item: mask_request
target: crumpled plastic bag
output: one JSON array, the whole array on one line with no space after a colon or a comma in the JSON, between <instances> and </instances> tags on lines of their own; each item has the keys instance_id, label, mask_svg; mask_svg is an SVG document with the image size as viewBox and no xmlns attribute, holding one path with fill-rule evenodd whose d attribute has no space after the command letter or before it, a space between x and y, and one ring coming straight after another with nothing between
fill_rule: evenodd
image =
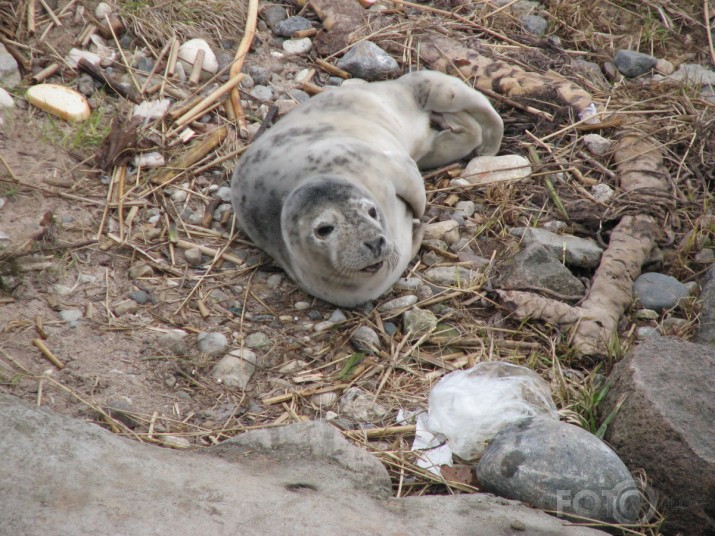
<instances>
[{"instance_id":1,"label":"crumpled plastic bag","mask_svg":"<svg viewBox=\"0 0 715 536\"><path fill-rule=\"evenodd\" d=\"M433 446L446 444L453 453L466 460L473 460L482 454L488 441L507 425L528 417L540 415L558 420L557 409L551 397L549 385L537 374L528 368L503 362L483 362L467 370L454 371L442 378L431 391L429 398L428 420L421 422L426 428L421 435L418 448L422 453L419 465L435 472L436 466L444 464L445 451L441 448L436 459L431 460L429 450ZM424 432L430 433L434 436L431 441Z\"/></svg>"}]
</instances>

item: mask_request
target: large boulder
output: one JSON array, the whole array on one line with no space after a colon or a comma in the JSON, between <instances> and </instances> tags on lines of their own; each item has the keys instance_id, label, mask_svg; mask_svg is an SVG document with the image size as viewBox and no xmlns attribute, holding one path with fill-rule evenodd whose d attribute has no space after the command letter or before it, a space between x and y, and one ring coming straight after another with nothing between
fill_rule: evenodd
<instances>
[{"instance_id":1,"label":"large boulder","mask_svg":"<svg viewBox=\"0 0 715 536\"><path fill-rule=\"evenodd\" d=\"M1 533L29 536L118 534L191 536L198 534L225 535L233 534L350 535L458 534L485 535L521 533L531 535L596 536L605 534L591 529L567 526L560 520L520 504L485 495L391 498L390 479L378 460L349 443L337 430L326 424L315 422L249 432L215 447L196 452L170 450L142 444L113 435L99 427L29 406L13 396L0 393L0 453L0 505Z\"/></svg>"},{"instance_id":2,"label":"large boulder","mask_svg":"<svg viewBox=\"0 0 715 536\"><path fill-rule=\"evenodd\" d=\"M625 396L624 402L608 429L606 438L631 470L645 469L653 488L663 500L659 510L666 517L665 534L712 535L715 531L715 349L709 346L690 343L676 338L660 337L647 339L615 366L611 377L612 387L600 407L603 416L608 415Z\"/></svg>"}]
</instances>

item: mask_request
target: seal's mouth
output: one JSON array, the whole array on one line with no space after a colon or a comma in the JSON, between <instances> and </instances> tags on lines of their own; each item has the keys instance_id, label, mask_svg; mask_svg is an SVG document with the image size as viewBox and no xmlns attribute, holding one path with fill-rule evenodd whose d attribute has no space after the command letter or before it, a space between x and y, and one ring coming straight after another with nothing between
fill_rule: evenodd
<instances>
[{"instance_id":1,"label":"seal's mouth","mask_svg":"<svg viewBox=\"0 0 715 536\"><path fill-rule=\"evenodd\" d=\"M373 264L362 269L361 271L373 274L377 273L382 267L384 263L385 262L381 261L380 262Z\"/></svg>"}]
</instances>

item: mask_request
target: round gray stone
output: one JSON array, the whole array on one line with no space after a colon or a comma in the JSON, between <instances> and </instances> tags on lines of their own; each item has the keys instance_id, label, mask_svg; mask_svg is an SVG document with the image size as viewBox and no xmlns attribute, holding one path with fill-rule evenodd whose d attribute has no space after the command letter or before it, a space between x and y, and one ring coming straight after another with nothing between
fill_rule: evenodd
<instances>
[{"instance_id":1,"label":"round gray stone","mask_svg":"<svg viewBox=\"0 0 715 536\"><path fill-rule=\"evenodd\" d=\"M655 67L657 60L654 56L630 50L621 49L617 51L614 58L614 62L619 72L628 77L632 78L640 76L649 72Z\"/></svg>"},{"instance_id":2,"label":"round gray stone","mask_svg":"<svg viewBox=\"0 0 715 536\"><path fill-rule=\"evenodd\" d=\"M367 326L359 326L352 335L350 339L353 346L360 350L369 350L372 348L381 348L381 342L377 333L371 328Z\"/></svg>"},{"instance_id":3,"label":"round gray stone","mask_svg":"<svg viewBox=\"0 0 715 536\"><path fill-rule=\"evenodd\" d=\"M281 37L291 37L295 32L310 29L311 27L311 22L307 19L301 16L293 16L277 22L274 27L274 33Z\"/></svg>"},{"instance_id":4,"label":"round gray stone","mask_svg":"<svg viewBox=\"0 0 715 536\"><path fill-rule=\"evenodd\" d=\"M681 300L686 298L690 295L688 287L683 284L673 277L667 275L654 272L649 272L643 274L637 278L634 284L634 292L636 297L642 306L659 312L668 309L676 307Z\"/></svg>"},{"instance_id":5,"label":"round gray stone","mask_svg":"<svg viewBox=\"0 0 715 536\"><path fill-rule=\"evenodd\" d=\"M215 332L201 332L197 338L197 344L200 352L210 355L217 355L225 352L228 346L228 339L223 333Z\"/></svg>"},{"instance_id":6,"label":"round gray stone","mask_svg":"<svg viewBox=\"0 0 715 536\"><path fill-rule=\"evenodd\" d=\"M536 35L541 36L545 34L548 28L548 21L544 18L540 16L534 15L527 15L521 18L525 30L531 33Z\"/></svg>"},{"instance_id":7,"label":"round gray stone","mask_svg":"<svg viewBox=\"0 0 715 536\"><path fill-rule=\"evenodd\" d=\"M346 71L355 77L370 81L375 80L399 73L399 66L394 58L389 55L377 45L368 41L362 41L350 49L337 63L337 67Z\"/></svg>"},{"instance_id":8,"label":"round gray stone","mask_svg":"<svg viewBox=\"0 0 715 536\"><path fill-rule=\"evenodd\" d=\"M586 517L612 523L628 523L637 521L640 507L640 493L628 469L612 449L594 435L574 425L543 418L527 418L500 431L489 444L477 467L477 473L480 485L485 490L501 496L526 502L538 508Z\"/></svg>"}]
</instances>

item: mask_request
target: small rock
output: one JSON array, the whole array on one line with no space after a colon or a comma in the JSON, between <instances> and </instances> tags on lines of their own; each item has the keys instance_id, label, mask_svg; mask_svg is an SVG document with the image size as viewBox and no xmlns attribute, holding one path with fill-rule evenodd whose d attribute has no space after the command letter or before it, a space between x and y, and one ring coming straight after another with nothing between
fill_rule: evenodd
<instances>
[{"instance_id":1,"label":"small rock","mask_svg":"<svg viewBox=\"0 0 715 536\"><path fill-rule=\"evenodd\" d=\"M544 229L528 227L509 228L510 234L521 238L525 246L536 244L547 248L554 258L565 261L566 265L589 269L593 269L599 266L602 253L602 248L592 239L582 238L566 234L558 235Z\"/></svg>"},{"instance_id":2,"label":"small rock","mask_svg":"<svg viewBox=\"0 0 715 536\"><path fill-rule=\"evenodd\" d=\"M315 405L321 408L326 408L334 405L338 401L338 396L336 392L328 392L315 394L311 396L310 401Z\"/></svg>"},{"instance_id":3,"label":"small rock","mask_svg":"<svg viewBox=\"0 0 715 536\"><path fill-rule=\"evenodd\" d=\"M394 288L399 290L403 290L412 291L416 290L422 283L420 279L415 277L411 277L409 278L401 278L395 283Z\"/></svg>"},{"instance_id":4,"label":"small rock","mask_svg":"<svg viewBox=\"0 0 715 536\"><path fill-rule=\"evenodd\" d=\"M594 185L591 189L591 193L595 199L599 202L605 203L611 199L615 194L614 189L610 186L604 183L600 183Z\"/></svg>"},{"instance_id":5,"label":"small rock","mask_svg":"<svg viewBox=\"0 0 715 536\"><path fill-rule=\"evenodd\" d=\"M147 264L143 262L138 262L130 267L128 274L131 279L138 279L153 276L153 271L151 267Z\"/></svg>"},{"instance_id":6,"label":"small rock","mask_svg":"<svg viewBox=\"0 0 715 536\"><path fill-rule=\"evenodd\" d=\"M186 355L188 352L188 347L185 340L187 333L178 329L174 329L160 335L157 340L157 344L161 347L171 352L176 355Z\"/></svg>"},{"instance_id":7,"label":"small rock","mask_svg":"<svg viewBox=\"0 0 715 536\"><path fill-rule=\"evenodd\" d=\"M436 240L443 239L447 244L454 243L459 237L458 223L453 220L447 220L443 221L437 222L424 225L424 235L423 240Z\"/></svg>"},{"instance_id":8,"label":"small rock","mask_svg":"<svg viewBox=\"0 0 715 536\"><path fill-rule=\"evenodd\" d=\"M186 449L191 447L191 443L187 438L183 437L173 436L169 435L165 435L161 437L162 444L167 447L178 449Z\"/></svg>"},{"instance_id":9,"label":"small rock","mask_svg":"<svg viewBox=\"0 0 715 536\"><path fill-rule=\"evenodd\" d=\"M584 291L583 283L570 272L554 255L550 249L535 243L529 245L512 258L499 283L504 289L546 288L564 296L581 296Z\"/></svg>"},{"instance_id":10,"label":"small rock","mask_svg":"<svg viewBox=\"0 0 715 536\"><path fill-rule=\"evenodd\" d=\"M640 494L629 470L614 451L594 435L579 427L548 418L538 417L525 419L502 430L490 441L477 467L479 483L485 490L507 498L523 501L537 508L567 513L611 523L633 523L639 518Z\"/></svg>"},{"instance_id":11,"label":"small rock","mask_svg":"<svg viewBox=\"0 0 715 536\"><path fill-rule=\"evenodd\" d=\"M656 65L657 61L654 57L647 54L625 49L621 49L616 52L614 59L615 64L620 73L630 78L634 78L650 72Z\"/></svg>"},{"instance_id":12,"label":"small rock","mask_svg":"<svg viewBox=\"0 0 715 536\"><path fill-rule=\"evenodd\" d=\"M198 248L191 248L184 251L184 257L186 261L189 265L194 267L202 265L202 251Z\"/></svg>"},{"instance_id":13,"label":"small rock","mask_svg":"<svg viewBox=\"0 0 715 536\"><path fill-rule=\"evenodd\" d=\"M231 213L233 209L231 204L227 203L222 203L217 207L212 216L215 221L222 221L224 213Z\"/></svg>"},{"instance_id":14,"label":"small rock","mask_svg":"<svg viewBox=\"0 0 715 536\"><path fill-rule=\"evenodd\" d=\"M224 356L214 367L212 374L213 378L218 382L230 387L246 388L255 371L256 355L253 351L244 348L235 350Z\"/></svg>"},{"instance_id":15,"label":"small rock","mask_svg":"<svg viewBox=\"0 0 715 536\"><path fill-rule=\"evenodd\" d=\"M347 318L343 311L339 309L335 309L331 314L329 318L329 321L336 323L343 322L347 320Z\"/></svg>"},{"instance_id":16,"label":"small rock","mask_svg":"<svg viewBox=\"0 0 715 536\"><path fill-rule=\"evenodd\" d=\"M248 72L254 81L255 85L264 85L270 83L272 74L273 74L270 70L262 66L258 65L253 65L248 67Z\"/></svg>"},{"instance_id":17,"label":"small rock","mask_svg":"<svg viewBox=\"0 0 715 536\"><path fill-rule=\"evenodd\" d=\"M301 302L296 302L294 305L294 309L298 311L306 310L310 307L310 303L303 301L299 301Z\"/></svg>"},{"instance_id":18,"label":"small rock","mask_svg":"<svg viewBox=\"0 0 715 536\"><path fill-rule=\"evenodd\" d=\"M312 42L310 38L306 37L305 38L295 39L291 39L287 40L282 43L283 50L289 55L299 55L308 53L312 47Z\"/></svg>"},{"instance_id":19,"label":"small rock","mask_svg":"<svg viewBox=\"0 0 715 536\"><path fill-rule=\"evenodd\" d=\"M201 80L207 80L217 73L218 69L218 61L215 54L208 43L204 39L192 39L182 44L179 49L178 55L178 59L182 61L187 72L191 71L199 49L204 51L204 57L202 65Z\"/></svg>"},{"instance_id":20,"label":"small rock","mask_svg":"<svg viewBox=\"0 0 715 536\"><path fill-rule=\"evenodd\" d=\"M458 202L455 206L455 214L458 214L464 218L469 218L474 215L476 210L476 206L474 202L469 200Z\"/></svg>"},{"instance_id":21,"label":"small rock","mask_svg":"<svg viewBox=\"0 0 715 536\"><path fill-rule=\"evenodd\" d=\"M0 109L5 108L13 108L15 104L12 96L4 89L0 86Z\"/></svg>"},{"instance_id":22,"label":"small rock","mask_svg":"<svg viewBox=\"0 0 715 536\"><path fill-rule=\"evenodd\" d=\"M399 66L395 59L385 52L380 47L369 41L361 41L350 49L336 64L339 68L349 72L352 76L366 80L371 81L399 73Z\"/></svg>"},{"instance_id":23,"label":"small rock","mask_svg":"<svg viewBox=\"0 0 715 536\"><path fill-rule=\"evenodd\" d=\"M261 332L255 332L250 334L245 338L244 343L248 348L261 349L270 346L270 340L268 336Z\"/></svg>"},{"instance_id":24,"label":"small rock","mask_svg":"<svg viewBox=\"0 0 715 536\"><path fill-rule=\"evenodd\" d=\"M129 299L121 301L113 305L114 312L117 316L121 316L129 314L133 314L138 311L139 306L137 302Z\"/></svg>"},{"instance_id":25,"label":"small rock","mask_svg":"<svg viewBox=\"0 0 715 536\"><path fill-rule=\"evenodd\" d=\"M350 339L351 342L356 349L365 351L369 351L373 348L381 348L381 342L377 333L371 328L367 326L359 326L353 333Z\"/></svg>"},{"instance_id":26,"label":"small rock","mask_svg":"<svg viewBox=\"0 0 715 536\"><path fill-rule=\"evenodd\" d=\"M16 86L20 83L21 78L18 64L14 57L8 52L4 44L0 43L0 86L7 88L12 88Z\"/></svg>"},{"instance_id":27,"label":"small rock","mask_svg":"<svg viewBox=\"0 0 715 536\"><path fill-rule=\"evenodd\" d=\"M415 304L418 300L417 296L413 295L408 295L393 299L383 303L379 307L378 305L378 310L385 312L392 311L403 308L408 307Z\"/></svg>"},{"instance_id":28,"label":"small rock","mask_svg":"<svg viewBox=\"0 0 715 536\"><path fill-rule=\"evenodd\" d=\"M68 55L64 58L68 65L74 69L78 68L79 59L83 59L93 65L99 67L102 60L102 57L98 54L89 51L73 48L68 53Z\"/></svg>"},{"instance_id":29,"label":"small rock","mask_svg":"<svg viewBox=\"0 0 715 536\"><path fill-rule=\"evenodd\" d=\"M635 314L636 319L641 320L655 320L661 316L658 312L651 309L638 309Z\"/></svg>"},{"instance_id":30,"label":"small rock","mask_svg":"<svg viewBox=\"0 0 715 536\"><path fill-rule=\"evenodd\" d=\"M285 375L297 373L299 371L305 369L308 365L307 361L299 360L291 360L291 361L283 365L279 370L280 373Z\"/></svg>"},{"instance_id":31,"label":"small rock","mask_svg":"<svg viewBox=\"0 0 715 536\"><path fill-rule=\"evenodd\" d=\"M326 321L318 322L313 328L316 333L319 333L327 330L333 327L335 322L328 321L330 320Z\"/></svg>"},{"instance_id":32,"label":"small rock","mask_svg":"<svg viewBox=\"0 0 715 536\"><path fill-rule=\"evenodd\" d=\"M431 333L437 326L438 323L436 315L430 311L415 307L403 313L403 329L404 333L410 333L414 336L420 336L426 333Z\"/></svg>"},{"instance_id":33,"label":"small rock","mask_svg":"<svg viewBox=\"0 0 715 536\"><path fill-rule=\"evenodd\" d=\"M423 301L431 298L434 294L433 290L429 285L421 284L415 291L419 301Z\"/></svg>"},{"instance_id":34,"label":"small rock","mask_svg":"<svg viewBox=\"0 0 715 536\"><path fill-rule=\"evenodd\" d=\"M311 22L307 19L301 16L292 16L277 22L273 30L276 35L282 37L291 37L296 32L310 29L312 26Z\"/></svg>"},{"instance_id":35,"label":"small rock","mask_svg":"<svg viewBox=\"0 0 715 536\"><path fill-rule=\"evenodd\" d=\"M59 312L59 316L61 320L68 323L72 327L76 327L83 316L82 311L77 309L70 309L68 310L63 310Z\"/></svg>"},{"instance_id":36,"label":"small rock","mask_svg":"<svg viewBox=\"0 0 715 536\"><path fill-rule=\"evenodd\" d=\"M289 90L288 94L291 98L300 103L306 102L311 96L305 92L299 89L293 89Z\"/></svg>"},{"instance_id":37,"label":"small rock","mask_svg":"<svg viewBox=\"0 0 715 536\"><path fill-rule=\"evenodd\" d=\"M340 398L339 403L339 407L341 415L359 422L363 422L374 423L382 420L388 414L389 410L383 406L373 401L374 396L357 387L350 387Z\"/></svg>"},{"instance_id":38,"label":"small rock","mask_svg":"<svg viewBox=\"0 0 715 536\"><path fill-rule=\"evenodd\" d=\"M684 63L679 66L679 68L668 78L676 80L687 80L695 84L715 86L715 71L698 64L690 64Z\"/></svg>"},{"instance_id":39,"label":"small rock","mask_svg":"<svg viewBox=\"0 0 715 536\"><path fill-rule=\"evenodd\" d=\"M593 133L585 135L582 139L588 149L592 154L602 156L608 153L612 145L611 141L598 134Z\"/></svg>"},{"instance_id":40,"label":"small rock","mask_svg":"<svg viewBox=\"0 0 715 536\"><path fill-rule=\"evenodd\" d=\"M66 285L58 284L56 284L52 286L52 287L55 293L59 296L68 296L72 293L74 289L73 288Z\"/></svg>"},{"instance_id":41,"label":"small rock","mask_svg":"<svg viewBox=\"0 0 715 536\"><path fill-rule=\"evenodd\" d=\"M641 340L653 337L661 337L662 335L657 327L649 326L640 326L636 328L636 337Z\"/></svg>"},{"instance_id":42,"label":"small rock","mask_svg":"<svg viewBox=\"0 0 715 536\"><path fill-rule=\"evenodd\" d=\"M166 374L164 378L164 383L167 387L171 388L175 387L177 382L176 377L172 374Z\"/></svg>"},{"instance_id":43,"label":"small rock","mask_svg":"<svg viewBox=\"0 0 715 536\"><path fill-rule=\"evenodd\" d=\"M466 180L471 184L488 184L506 181L523 179L530 176L532 169L528 159L519 155L505 155L501 156L479 156L471 160L462 172L460 177Z\"/></svg>"},{"instance_id":44,"label":"small rock","mask_svg":"<svg viewBox=\"0 0 715 536\"><path fill-rule=\"evenodd\" d=\"M680 335L683 330L688 327L689 321L685 319L672 317L668 317L663 320L661 324L661 333L666 336L671 335Z\"/></svg>"},{"instance_id":45,"label":"small rock","mask_svg":"<svg viewBox=\"0 0 715 536\"><path fill-rule=\"evenodd\" d=\"M666 76L671 74L675 71L675 67L671 62L662 58L658 58L655 65L655 70L659 73Z\"/></svg>"},{"instance_id":46,"label":"small rock","mask_svg":"<svg viewBox=\"0 0 715 536\"><path fill-rule=\"evenodd\" d=\"M278 24L282 21L286 20L287 17L285 9L283 6L275 5L266 5L261 11L261 16L266 22L270 28L274 31Z\"/></svg>"},{"instance_id":47,"label":"small rock","mask_svg":"<svg viewBox=\"0 0 715 536\"><path fill-rule=\"evenodd\" d=\"M257 85L250 91L250 95L257 99L261 101L272 101L274 96L273 91L270 87L263 85Z\"/></svg>"},{"instance_id":48,"label":"small rock","mask_svg":"<svg viewBox=\"0 0 715 536\"><path fill-rule=\"evenodd\" d=\"M113 11L112 7L106 2L100 2L95 9L95 16L98 20L103 21L105 17L111 15Z\"/></svg>"},{"instance_id":49,"label":"small rock","mask_svg":"<svg viewBox=\"0 0 715 536\"><path fill-rule=\"evenodd\" d=\"M636 297L643 307L660 312L666 309L671 309L677 306L681 300L688 298L690 294L688 288L672 276L653 272L649 272L641 275L635 280L633 289Z\"/></svg>"},{"instance_id":50,"label":"small rock","mask_svg":"<svg viewBox=\"0 0 715 536\"><path fill-rule=\"evenodd\" d=\"M140 305L145 305L149 301L150 297L148 293L142 290L137 290L129 293L128 297L135 302Z\"/></svg>"},{"instance_id":51,"label":"small rock","mask_svg":"<svg viewBox=\"0 0 715 536\"><path fill-rule=\"evenodd\" d=\"M383 325L385 332L388 336L393 336L397 331L397 327L394 323L390 322L385 322Z\"/></svg>"},{"instance_id":52,"label":"small rock","mask_svg":"<svg viewBox=\"0 0 715 536\"><path fill-rule=\"evenodd\" d=\"M223 333L217 332L200 332L197 338L197 344L199 352L209 355L218 355L224 353L228 346L228 339Z\"/></svg>"},{"instance_id":53,"label":"small rock","mask_svg":"<svg viewBox=\"0 0 715 536\"><path fill-rule=\"evenodd\" d=\"M622 76L613 62L608 61L603 63L603 71L606 78L611 81L614 82L622 79Z\"/></svg>"},{"instance_id":54,"label":"small rock","mask_svg":"<svg viewBox=\"0 0 715 536\"><path fill-rule=\"evenodd\" d=\"M548 21L544 18L540 16L536 15L526 15L521 18L521 20L524 25L524 29L530 33L540 36L544 35L548 28Z\"/></svg>"},{"instance_id":55,"label":"small rock","mask_svg":"<svg viewBox=\"0 0 715 536\"><path fill-rule=\"evenodd\" d=\"M284 279L283 275L281 274L272 274L268 279L266 283L267 287L271 288L272 289L276 289L280 286Z\"/></svg>"},{"instance_id":56,"label":"small rock","mask_svg":"<svg viewBox=\"0 0 715 536\"><path fill-rule=\"evenodd\" d=\"M423 273L427 280L437 285L467 287L471 285L478 275L477 272L458 266L450 266L446 267L438 267L430 268Z\"/></svg>"}]
</instances>

